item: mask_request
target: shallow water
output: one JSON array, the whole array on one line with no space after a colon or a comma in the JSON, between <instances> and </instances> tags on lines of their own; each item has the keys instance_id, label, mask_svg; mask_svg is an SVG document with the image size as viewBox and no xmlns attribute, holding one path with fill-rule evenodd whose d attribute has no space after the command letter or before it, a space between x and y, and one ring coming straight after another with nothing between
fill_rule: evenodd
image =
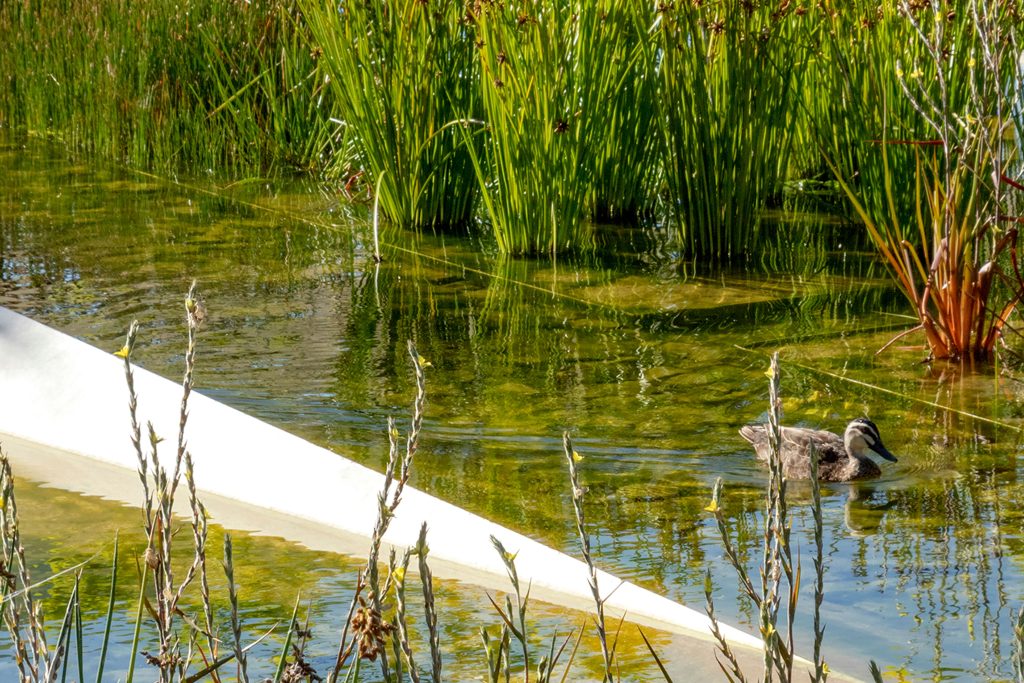
<instances>
[{"instance_id":1,"label":"shallow water","mask_svg":"<svg viewBox=\"0 0 1024 683\"><path fill-rule=\"evenodd\" d=\"M384 232L384 263L374 269L366 211L308 187L251 185L219 188L210 182L177 185L118 169L70 162L52 147L9 144L0 154L0 302L103 348L118 349L133 317L143 325L135 361L166 376L179 377L184 350L181 299L192 277L199 279L211 314L200 340L198 390L378 469L386 455L385 417L406 418L414 387L404 345L410 337L429 361L427 418L413 483L422 489L572 553L577 545L561 450L561 431L570 429L583 460L597 558L601 567L699 608L703 603L703 571L712 566L719 616L749 626L753 615L740 598L714 526L702 511L716 476L725 479L725 506L743 555L756 563L764 472L735 430L765 415L767 353L781 349L786 422L841 430L849 418L869 413L900 462L867 483L828 485L824 490L826 655L833 667L864 677L871 658L894 680L987 680L1011 677L1012 613L1024 599L1018 465L1022 419L1021 385L986 371L960 378L952 369L919 364L924 353L913 336L878 357L873 353L905 326L905 306L856 234L835 223L772 221L768 233L796 232L795 244L780 237L761 262L724 270L682 265L658 229L601 232L614 256L540 261L501 259L474 238ZM244 616L255 634L290 614L296 586L316 602L312 623L340 624L357 563L270 539L248 538L236 548L252 609ZM133 512L114 505L25 484L36 504L23 512L30 553L43 575L101 552L94 580L95 615L106 598L105 566L115 529L134 529ZM446 587L453 617L445 633L466 653L478 651L476 622L496 623L482 594ZM801 642L810 642L810 488L794 483L794 534L805 557ZM318 634L324 654L335 634ZM550 609L543 623L560 623ZM129 590L122 609L134 609Z\"/></svg>"}]
</instances>

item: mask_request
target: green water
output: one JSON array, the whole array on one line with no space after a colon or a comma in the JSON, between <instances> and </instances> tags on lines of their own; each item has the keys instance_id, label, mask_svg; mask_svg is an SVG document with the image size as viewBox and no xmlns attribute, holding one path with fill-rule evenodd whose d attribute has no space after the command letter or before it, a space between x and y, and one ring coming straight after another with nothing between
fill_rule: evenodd
<instances>
[{"instance_id":1,"label":"green water","mask_svg":"<svg viewBox=\"0 0 1024 683\"><path fill-rule=\"evenodd\" d=\"M386 453L385 417L406 418L414 384L404 347L410 337L429 361L427 417L413 484L433 494L571 553L577 548L560 435L569 428L582 454L597 560L603 568L699 608L703 603L703 572L712 566L719 615L753 629L715 530L702 511L716 476L725 479L727 511L744 555L756 563L764 472L735 430L765 414L767 353L782 350L786 422L841 430L849 418L869 414L900 461L875 481L824 488L826 656L833 667L864 677L873 658L893 680L985 680L1011 677L1012 612L1024 601L1018 462L1024 384L986 372L959 378L952 368L923 366L920 340L910 336L879 357L873 353L906 325L906 307L857 235L838 223L779 217L766 227L770 234L796 233L795 243L775 238L762 261L722 271L682 263L658 229L601 232L609 256L544 262L502 259L476 239L384 232L384 263L374 269L366 211L310 187L252 185L220 188L207 180L184 185L69 160L52 147L8 145L0 150L0 303L104 348L117 350L133 317L143 325L136 362L165 376L180 377L184 346L181 299L192 277L199 279L211 313L199 345L198 390L380 470ZM246 569L252 633L288 616L298 586L313 600L321 665L325 662L351 593L355 562L261 538L247 538L235 556ZM46 524L34 523L29 546L43 575L103 551L95 577L96 612L106 598L104 572L115 529L133 529L135 512L80 496L25 484ZM450 616L445 633L458 647L454 665L471 677L478 625L497 623L480 591L443 586ZM811 549L807 486L793 485L795 537L805 554ZM810 593L802 601L800 639L808 654ZM540 621L567 629L573 619L546 609ZM643 659L638 645L630 640L627 657Z\"/></svg>"}]
</instances>

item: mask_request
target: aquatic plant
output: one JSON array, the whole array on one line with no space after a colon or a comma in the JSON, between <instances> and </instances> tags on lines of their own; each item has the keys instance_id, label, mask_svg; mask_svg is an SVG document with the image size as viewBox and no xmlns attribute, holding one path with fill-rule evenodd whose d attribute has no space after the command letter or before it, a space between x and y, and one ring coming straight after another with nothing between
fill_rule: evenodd
<instances>
[{"instance_id":1,"label":"aquatic plant","mask_svg":"<svg viewBox=\"0 0 1024 683\"><path fill-rule=\"evenodd\" d=\"M618 81L600 104L605 130L595 130L590 143L597 147L592 182L591 216L594 220L623 222L632 221L652 212L658 197L661 169L657 114L658 78L656 49L648 34L654 18L654 4L635 0L620 2L619 11L604 14L609 34L598 39L609 42L609 63L615 70Z\"/></svg>"},{"instance_id":2,"label":"aquatic plant","mask_svg":"<svg viewBox=\"0 0 1024 683\"><path fill-rule=\"evenodd\" d=\"M481 3L473 14L480 65L484 129L462 130L467 145L483 136L483 152L472 154L486 212L500 250L511 254L538 254L593 247L592 226L586 221L593 201L609 207L621 200L608 194L595 199L594 173L601 158L606 179L601 192L612 191L611 152L600 146L617 144L606 136L617 126L642 130L641 120L619 120L626 102L611 106L621 94L619 85L635 65L627 48L635 27L628 3L566 0L519 3L502 1ZM638 207L637 200L625 200Z\"/></svg>"},{"instance_id":3,"label":"aquatic plant","mask_svg":"<svg viewBox=\"0 0 1024 683\"><path fill-rule=\"evenodd\" d=\"M906 60L919 58L919 45L913 40L907 25L899 19L898 0L879 3L861 0L845 3L825 2L812 9L804 36L810 50L805 77L805 87L799 95L800 123L793 161L798 177L834 177L826 159L842 169L844 177L854 179L874 209L886 207L881 188L882 172L878 141L884 139L920 139L926 135L925 124L902 96L896 77L894 53ZM910 149L893 149L889 161L897 171L897 177L908 177L913 165L907 154ZM903 186L897 188L905 199L912 195Z\"/></svg>"},{"instance_id":4,"label":"aquatic plant","mask_svg":"<svg viewBox=\"0 0 1024 683\"><path fill-rule=\"evenodd\" d=\"M928 13L904 3L900 10L921 50L908 64L896 59L896 78L903 99L930 128L932 137L893 141L883 135L879 152L884 207L861 191L836 160L826 157L842 188L914 310L920 324L904 333L923 331L931 357L967 360L989 359L1024 291L1024 280L1017 262L1016 193L1024 188L1019 181L1022 171L1020 149L1008 144L1015 123L1011 115L1022 103L1021 68L1011 47L1017 42L1012 4L972 2L957 21L956 59L951 57L949 14L941 14L937 4ZM911 214L900 208L907 182L889 162L893 147L910 148L913 161Z\"/></svg>"},{"instance_id":5,"label":"aquatic plant","mask_svg":"<svg viewBox=\"0 0 1024 683\"><path fill-rule=\"evenodd\" d=\"M115 354L123 359L126 383L128 388L131 437L138 464L138 474L143 493L143 517L147 546L142 556L139 601L135 618L134 641L128 667L128 682L133 678L143 616L148 604L157 632L159 650L155 655L141 651L149 664L157 668L160 682L184 679L195 649L209 664L207 673L214 672L233 658L238 662L240 680L246 680L244 651L241 647L237 598L234 585L231 540L226 534L224 544L224 567L228 582L234 650L230 655L218 658L218 642L214 635L207 571L207 517L205 508L197 496L193 476L194 468L191 454L187 451L185 436L188 418L188 402L194 383L197 336L205 318L205 307L194 280L184 301L187 338L177 441L171 469L158 457L161 440L150 422L148 426L148 453L142 449L141 429L137 417L137 397L134 387L134 374L131 358L139 329L137 321L130 326L124 347ZM173 511L176 493L183 474L187 484L194 549L192 560L182 577L176 580L173 567L174 526ZM200 582L200 594L204 620L207 650L197 642L183 653L175 617L182 613L179 604L189 586L197 577ZM151 573L153 578L153 604L147 599L147 579Z\"/></svg>"},{"instance_id":6,"label":"aquatic plant","mask_svg":"<svg viewBox=\"0 0 1024 683\"><path fill-rule=\"evenodd\" d=\"M359 166L366 175L368 187L379 187L380 207L387 219L409 228L460 226L471 221L476 191L473 167L453 122L474 117L476 105L476 83L472 33L463 22L463 3L454 0L432 3L410 0L343 4L322 0L300 0L332 89L338 119L352 137Z\"/></svg>"},{"instance_id":7,"label":"aquatic plant","mask_svg":"<svg viewBox=\"0 0 1024 683\"><path fill-rule=\"evenodd\" d=\"M73 151L94 154L146 168L255 175L285 164L308 168L314 166L330 128L313 104L323 99L302 22L290 0L263 0L225 3L200 0L186 4L102 2L85 4L64 2L13 2L0 5L0 29L9 39L0 54L0 125L24 133L57 139Z\"/></svg>"},{"instance_id":8,"label":"aquatic plant","mask_svg":"<svg viewBox=\"0 0 1024 683\"><path fill-rule=\"evenodd\" d=\"M138 460L138 473L143 492L143 523L148 543L140 559L140 587L126 680L133 681L137 653L158 670L159 681L196 680L212 673L243 652L237 645L234 653L218 659L206 576L206 511L196 496L191 455L185 449L184 433L188 415L188 400L193 380L196 333L201 322L201 305L193 282L185 306L189 334L177 446L171 471L158 456L159 438L150 424L148 428L149 451L142 451L142 429L137 420L133 370L130 361L139 325L132 323L123 348L115 354L124 359L132 439ZM0 487L3 493L3 508L0 512L4 575L3 592L3 617L14 644L21 681L53 681L66 678L72 634L77 648L78 680L84 680L82 621L79 600L80 569L86 562L56 574L35 585L31 583L18 528L18 516L12 476L6 456L0 453ZM33 590L69 571L77 574L55 647L51 650L47 644L41 608L33 599ZM175 493L183 474L188 485L195 553L184 575L176 581L171 564L174 526L171 516ZM208 628L206 635L210 648L206 653L198 640L190 637L187 655L183 650L175 619L182 613L179 604L185 592L197 575L201 577L203 610ZM97 668L97 681L103 680L118 581L118 542L115 536L110 592ZM154 654L140 650L143 615L151 615L160 649ZM186 679L185 673L196 653L202 653L206 667ZM232 570L230 539L225 547L225 569L230 579ZM232 599L231 623L238 624L237 601ZM152 600L147 586L150 574L153 578ZM27 630L21 625L27 619Z\"/></svg>"},{"instance_id":9,"label":"aquatic plant","mask_svg":"<svg viewBox=\"0 0 1024 683\"><path fill-rule=\"evenodd\" d=\"M351 163L352 154L343 128L339 133L328 119L332 97L319 64L319 52L310 48L311 34L295 2L278 0L267 4L264 15L254 27L240 23L210 22L203 27L202 40L208 59L210 84L215 89L207 96L218 105L207 113L207 120L228 119L239 143L265 147L266 163L285 166L314 174L325 173L327 162L340 167ZM249 50L234 50L233 45L251 45Z\"/></svg>"},{"instance_id":10,"label":"aquatic plant","mask_svg":"<svg viewBox=\"0 0 1024 683\"><path fill-rule=\"evenodd\" d=\"M723 3L670 3L661 5L654 35L661 56L658 100L662 145L661 153L669 204L686 253L716 259L730 259L755 249L760 213L770 197L779 192L788 167L806 54L796 37L800 16L785 2L778 9L766 3L727 2Z\"/></svg>"},{"instance_id":11,"label":"aquatic plant","mask_svg":"<svg viewBox=\"0 0 1024 683\"><path fill-rule=\"evenodd\" d=\"M898 143L915 143L936 138L931 113L924 111L906 96L906 85L945 107L947 116L968 111L979 73L976 67L977 38L969 5L958 10L941 2L908 3L903 0L889 0L881 3L860 0L850 3L821 3L807 35L815 53L808 66L808 85L801 100L807 148L814 150L819 172L837 167L842 178L855 189L871 215L887 215L894 211L901 221L911 221L916 213L913 179L916 165L913 146ZM922 40L922 30L935 31L928 41ZM886 188L889 173L894 181Z\"/></svg>"}]
</instances>

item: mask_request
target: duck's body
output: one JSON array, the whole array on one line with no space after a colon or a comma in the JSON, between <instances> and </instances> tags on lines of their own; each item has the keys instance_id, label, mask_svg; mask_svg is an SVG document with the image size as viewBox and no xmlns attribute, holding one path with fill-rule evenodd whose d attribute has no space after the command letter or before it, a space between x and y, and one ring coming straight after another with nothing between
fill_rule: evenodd
<instances>
[{"instance_id":1,"label":"duck's body","mask_svg":"<svg viewBox=\"0 0 1024 683\"><path fill-rule=\"evenodd\" d=\"M864 418L859 418L849 423L843 437L829 431L790 427L782 427L780 448L784 476L790 479L808 479L811 475L810 453L812 445L818 456L818 479L824 481L846 481L879 475L881 471L877 464L866 454L871 451L892 462L898 461L885 447L874 423ZM752 444L759 459L767 462L771 453L765 425L747 425L740 429L740 435Z\"/></svg>"}]
</instances>

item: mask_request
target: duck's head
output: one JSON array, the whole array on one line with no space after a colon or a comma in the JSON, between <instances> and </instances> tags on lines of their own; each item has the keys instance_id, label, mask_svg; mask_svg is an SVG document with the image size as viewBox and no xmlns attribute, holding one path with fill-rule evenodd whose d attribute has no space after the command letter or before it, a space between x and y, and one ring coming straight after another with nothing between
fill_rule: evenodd
<instances>
[{"instance_id":1,"label":"duck's head","mask_svg":"<svg viewBox=\"0 0 1024 683\"><path fill-rule=\"evenodd\" d=\"M865 418L857 418L849 423L845 431L844 440L845 446L848 452L858 457L864 457L869 450L883 458L892 462L897 462L897 458L887 450L883 443L877 428L873 422Z\"/></svg>"}]
</instances>

